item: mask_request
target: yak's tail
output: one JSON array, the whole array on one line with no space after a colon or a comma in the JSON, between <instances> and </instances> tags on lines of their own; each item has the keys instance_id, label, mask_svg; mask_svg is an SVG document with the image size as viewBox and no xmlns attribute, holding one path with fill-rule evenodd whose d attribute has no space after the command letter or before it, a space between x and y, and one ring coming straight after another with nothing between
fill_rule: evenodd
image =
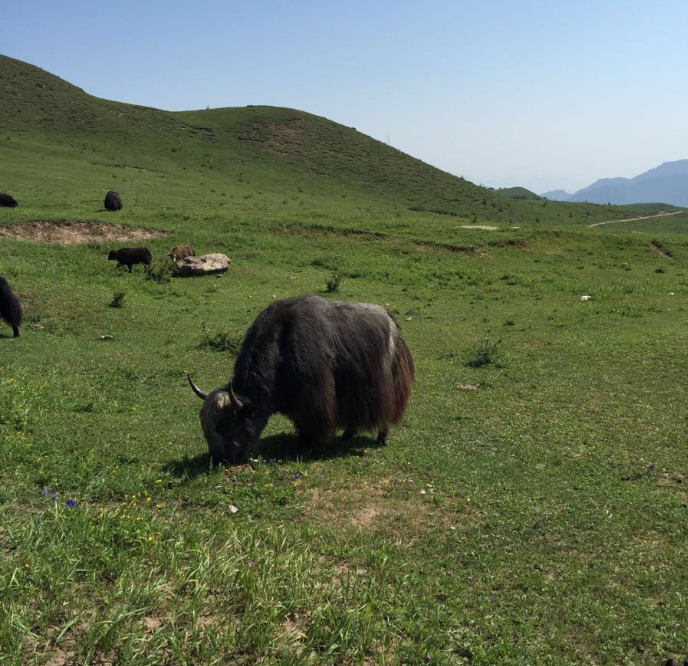
<instances>
[{"instance_id":1,"label":"yak's tail","mask_svg":"<svg viewBox=\"0 0 688 666\"><path fill-rule=\"evenodd\" d=\"M8 284L5 279L0 277L0 317L15 330L15 334L22 321L22 311L20 303Z\"/></svg>"},{"instance_id":2,"label":"yak's tail","mask_svg":"<svg viewBox=\"0 0 688 666\"><path fill-rule=\"evenodd\" d=\"M395 341L395 346L394 357L392 363L392 375L394 392L392 404L392 410L389 416L389 422L396 424L402 419L411 395L415 372L413 360L410 351L400 334Z\"/></svg>"}]
</instances>

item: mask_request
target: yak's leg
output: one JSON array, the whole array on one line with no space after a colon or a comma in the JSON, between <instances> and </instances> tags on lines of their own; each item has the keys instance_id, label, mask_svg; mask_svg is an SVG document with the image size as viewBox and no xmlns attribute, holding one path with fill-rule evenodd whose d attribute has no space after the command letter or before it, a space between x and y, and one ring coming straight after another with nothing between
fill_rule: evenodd
<instances>
[{"instance_id":1,"label":"yak's leg","mask_svg":"<svg viewBox=\"0 0 688 666\"><path fill-rule=\"evenodd\" d=\"M310 455L314 449L316 444L318 443L313 432L303 428L301 424L295 423L297 434L297 451Z\"/></svg>"},{"instance_id":2,"label":"yak's leg","mask_svg":"<svg viewBox=\"0 0 688 666\"><path fill-rule=\"evenodd\" d=\"M129 273L132 273L132 264L128 264L128 269Z\"/></svg>"},{"instance_id":3,"label":"yak's leg","mask_svg":"<svg viewBox=\"0 0 688 666\"><path fill-rule=\"evenodd\" d=\"M19 328L14 324L12 324L13 332L15 338L20 336Z\"/></svg>"},{"instance_id":4,"label":"yak's leg","mask_svg":"<svg viewBox=\"0 0 688 666\"><path fill-rule=\"evenodd\" d=\"M389 444L389 431L387 427L378 431L377 439L376 440L378 444L385 446Z\"/></svg>"}]
</instances>

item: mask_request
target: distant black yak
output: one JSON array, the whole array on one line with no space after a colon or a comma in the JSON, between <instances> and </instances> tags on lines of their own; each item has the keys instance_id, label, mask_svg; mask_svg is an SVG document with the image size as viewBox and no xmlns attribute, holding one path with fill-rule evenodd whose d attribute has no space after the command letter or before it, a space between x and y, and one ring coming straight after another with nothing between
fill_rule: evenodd
<instances>
[{"instance_id":1,"label":"distant black yak","mask_svg":"<svg viewBox=\"0 0 688 666\"><path fill-rule=\"evenodd\" d=\"M10 194L0 193L0 207L7 207L14 208L19 204L17 202Z\"/></svg>"},{"instance_id":2,"label":"distant black yak","mask_svg":"<svg viewBox=\"0 0 688 666\"><path fill-rule=\"evenodd\" d=\"M15 338L20 336L19 328L22 322L22 311L21 306L16 296L12 291L10 286L4 278L0 276L0 316L6 323L12 327Z\"/></svg>"},{"instance_id":3,"label":"distant black yak","mask_svg":"<svg viewBox=\"0 0 688 666\"><path fill-rule=\"evenodd\" d=\"M132 266L136 264L141 264L150 265L152 260L152 255L148 248L142 247L137 248L121 248L118 250L111 250L108 256L108 260L116 260L118 263L118 267L125 265L127 266L130 273L132 272Z\"/></svg>"},{"instance_id":4,"label":"distant black yak","mask_svg":"<svg viewBox=\"0 0 688 666\"><path fill-rule=\"evenodd\" d=\"M308 446L316 445L332 437L337 429L344 429L344 437L351 437L360 430L377 430L377 442L387 445L389 426L401 420L410 397L414 374L413 360L394 318L383 308L372 304L349 302L332 302L316 296L303 296L273 302L261 312L245 336L234 370L234 379L224 386L206 395L188 377L192 390L205 401L199 415L213 460L235 462L245 460L273 413L282 413L293 421L300 436L300 442Z\"/></svg>"},{"instance_id":5,"label":"distant black yak","mask_svg":"<svg viewBox=\"0 0 688 666\"><path fill-rule=\"evenodd\" d=\"M189 245L183 245L181 246L175 246L168 256L169 256L172 261L176 263L179 260L185 258L189 256L195 256L195 253L193 247Z\"/></svg>"},{"instance_id":6,"label":"distant black yak","mask_svg":"<svg viewBox=\"0 0 688 666\"><path fill-rule=\"evenodd\" d=\"M122 201L120 196L117 192L113 191L108 191L105 197L104 204L106 210L111 211L117 211L122 209Z\"/></svg>"}]
</instances>

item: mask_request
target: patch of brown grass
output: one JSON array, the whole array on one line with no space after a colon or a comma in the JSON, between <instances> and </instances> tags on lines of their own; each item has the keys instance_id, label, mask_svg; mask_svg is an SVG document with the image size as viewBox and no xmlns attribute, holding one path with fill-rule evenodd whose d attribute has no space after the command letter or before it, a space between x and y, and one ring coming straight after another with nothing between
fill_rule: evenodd
<instances>
[{"instance_id":1,"label":"patch of brown grass","mask_svg":"<svg viewBox=\"0 0 688 666\"><path fill-rule=\"evenodd\" d=\"M384 479L375 484L366 483L326 488L314 488L308 491L304 514L307 519L347 532L358 532L387 535L399 545L411 545L429 531L439 528L450 529L457 520L456 513L445 498L438 503L430 493L421 494L421 488L414 488L412 496L395 491L393 479Z\"/></svg>"}]
</instances>

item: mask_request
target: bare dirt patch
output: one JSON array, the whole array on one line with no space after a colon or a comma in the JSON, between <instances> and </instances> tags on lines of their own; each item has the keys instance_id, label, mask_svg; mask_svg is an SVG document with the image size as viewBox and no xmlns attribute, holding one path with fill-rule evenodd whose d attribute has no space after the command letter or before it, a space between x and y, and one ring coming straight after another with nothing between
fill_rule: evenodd
<instances>
[{"instance_id":1,"label":"bare dirt patch","mask_svg":"<svg viewBox=\"0 0 688 666\"><path fill-rule=\"evenodd\" d=\"M418 493L409 497L400 496L393 491L394 480L388 479L376 484L352 485L338 488L315 488L310 491L307 501L305 514L309 519L318 523L334 526L345 531L386 534L399 544L410 544L421 538L426 532L439 528L451 529L461 518L457 517L456 512L443 501L444 506L439 506L430 501L430 495Z\"/></svg>"},{"instance_id":2,"label":"bare dirt patch","mask_svg":"<svg viewBox=\"0 0 688 666\"><path fill-rule=\"evenodd\" d=\"M51 243L65 245L93 242L111 241L120 242L148 240L168 236L169 232L149 230L117 224L87 221L62 222L44 221L32 221L0 227L0 238L6 238L24 240L40 243Z\"/></svg>"},{"instance_id":3,"label":"bare dirt patch","mask_svg":"<svg viewBox=\"0 0 688 666\"><path fill-rule=\"evenodd\" d=\"M475 230L479 230L494 231L499 229L495 226L485 225L462 225L459 227L463 229Z\"/></svg>"}]
</instances>

